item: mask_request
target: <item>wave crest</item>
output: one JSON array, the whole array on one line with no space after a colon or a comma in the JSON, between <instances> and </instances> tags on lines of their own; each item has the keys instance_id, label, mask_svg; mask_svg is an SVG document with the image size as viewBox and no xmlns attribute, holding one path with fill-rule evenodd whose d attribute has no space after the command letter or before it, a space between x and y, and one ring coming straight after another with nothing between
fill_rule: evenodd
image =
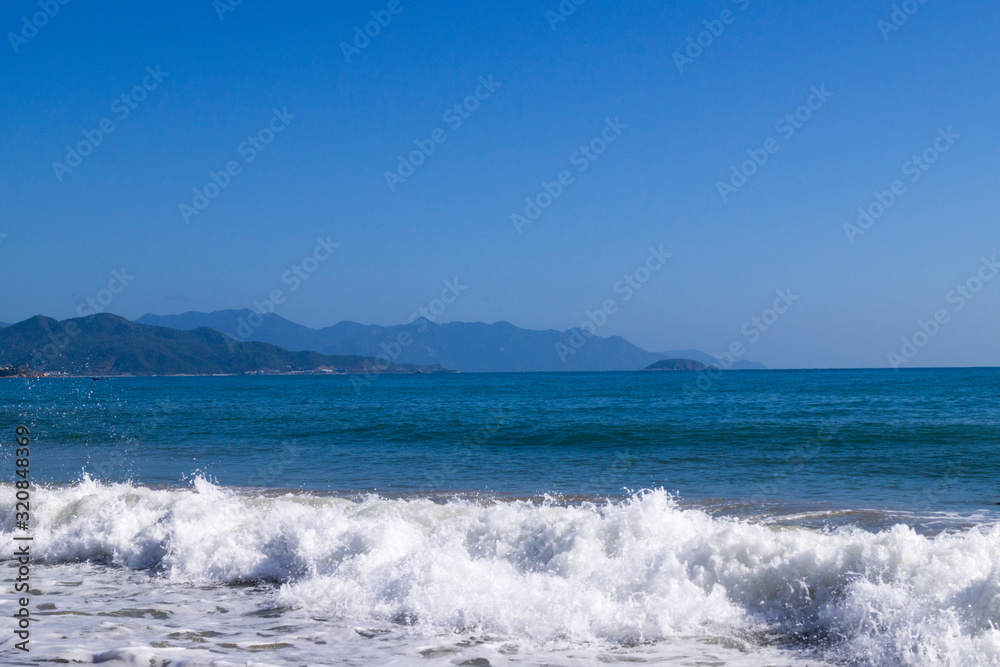
<instances>
[{"instance_id":1,"label":"wave crest","mask_svg":"<svg viewBox=\"0 0 1000 667\"><path fill-rule=\"evenodd\" d=\"M128 484L104 484L88 479L69 487L36 490L33 497L34 555L49 563L96 561L149 572L174 582L227 584L251 581L275 582L281 604L307 608L313 614L401 624L414 633L475 632L515 636L541 644L586 642L639 643L682 637L728 636L800 648L831 658L859 663L1000 664L1000 524L927 538L902 525L874 533L850 527L826 532L797 528L777 528L681 508L663 491L643 491L621 502L568 506L556 503L367 498L361 500L293 494L277 497L248 497L197 479L189 490L156 490ZM13 551L14 488L0 487L0 535L6 554Z\"/></svg>"}]
</instances>

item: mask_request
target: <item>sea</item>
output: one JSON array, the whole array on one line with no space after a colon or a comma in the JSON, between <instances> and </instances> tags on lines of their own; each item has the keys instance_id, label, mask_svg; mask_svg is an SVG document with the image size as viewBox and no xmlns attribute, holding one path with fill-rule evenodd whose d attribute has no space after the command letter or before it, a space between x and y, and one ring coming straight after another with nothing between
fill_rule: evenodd
<instances>
[{"instance_id":1,"label":"sea","mask_svg":"<svg viewBox=\"0 0 1000 667\"><path fill-rule=\"evenodd\" d=\"M246 665L597 666L1000 665L1000 369L911 369L624 373L472 374L0 379L0 665L90 664L171 667ZM29 592L14 593L22 568L14 552L30 544ZM27 598L29 651L17 649L21 598ZM17 505L19 471L28 468L28 517ZM28 433L30 452L18 454L17 427Z\"/></svg>"}]
</instances>

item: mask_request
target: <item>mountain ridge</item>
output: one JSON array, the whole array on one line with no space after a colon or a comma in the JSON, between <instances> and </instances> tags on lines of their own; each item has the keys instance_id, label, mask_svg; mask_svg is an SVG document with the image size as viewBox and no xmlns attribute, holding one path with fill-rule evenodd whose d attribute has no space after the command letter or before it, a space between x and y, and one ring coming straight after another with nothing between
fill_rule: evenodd
<instances>
[{"instance_id":1,"label":"mountain ridge","mask_svg":"<svg viewBox=\"0 0 1000 667\"><path fill-rule=\"evenodd\" d=\"M403 364L390 364L378 359L356 355L326 355L313 351L291 351L263 342L239 342L211 328L201 327L186 331L137 323L112 314L98 314L61 321L39 315L0 329L0 367L28 367L32 374L47 373L69 375L201 375L257 373L336 372L437 372L445 370L438 366L421 367Z\"/></svg>"},{"instance_id":2,"label":"mountain ridge","mask_svg":"<svg viewBox=\"0 0 1000 667\"><path fill-rule=\"evenodd\" d=\"M135 322L184 330L207 327L241 340L267 342L292 351L315 351L325 354L387 355L396 363L437 364L462 372L638 371L664 358L687 358L708 365L719 364L712 356L697 350L647 351L618 336L598 337L576 328L565 331L524 329L505 321L488 324L480 322L454 322L438 324L421 317L408 324L385 326L344 321L318 329L295 323L274 313L262 315L250 309L228 309L209 313L192 311L174 315L144 315ZM762 364L741 360L729 367L735 370L766 368Z\"/></svg>"}]
</instances>

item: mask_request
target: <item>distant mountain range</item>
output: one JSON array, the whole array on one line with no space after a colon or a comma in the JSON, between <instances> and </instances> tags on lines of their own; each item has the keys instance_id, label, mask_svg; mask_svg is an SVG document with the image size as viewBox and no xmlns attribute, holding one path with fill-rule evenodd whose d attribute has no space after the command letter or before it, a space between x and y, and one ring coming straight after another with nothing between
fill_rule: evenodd
<instances>
[{"instance_id":1,"label":"distant mountain range","mask_svg":"<svg viewBox=\"0 0 1000 667\"><path fill-rule=\"evenodd\" d=\"M382 326L344 322L320 329L313 329L290 321L276 314L260 315L248 309L161 316L146 314L136 323L185 330L208 328L241 339L268 343L293 351L312 351L334 355L350 354L367 356L386 355L396 363L437 364L449 369L467 372L622 371L640 370L660 360L675 358L691 359L707 365L719 364L711 355L695 350L649 352L617 336L604 338L588 334L580 329L564 331L523 329L506 322L492 324L460 322L437 324L421 318L408 325ZM739 360L731 369L765 369L762 364Z\"/></svg>"},{"instance_id":2,"label":"distant mountain range","mask_svg":"<svg viewBox=\"0 0 1000 667\"><path fill-rule=\"evenodd\" d=\"M0 329L0 366L30 366L30 371L82 375L179 375L232 374L258 372L306 372L320 369L349 372L391 372L442 371L442 367L422 367L394 364L363 356L331 356L312 351L289 351L263 342L238 342L212 329L203 327L187 331L134 323L115 315L101 314L89 317L58 321L41 315Z\"/></svg>"}]
</instances>

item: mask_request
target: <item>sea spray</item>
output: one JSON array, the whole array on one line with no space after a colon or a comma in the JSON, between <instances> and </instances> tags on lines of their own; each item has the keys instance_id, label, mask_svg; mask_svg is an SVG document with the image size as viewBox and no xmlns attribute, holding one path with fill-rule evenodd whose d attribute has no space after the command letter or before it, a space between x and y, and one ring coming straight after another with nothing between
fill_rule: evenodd
<instances>
[{"instance_id":1,"label":"sea spray","mask_svg":"<svg viewBox=\"0 0 1000 667\"><path fill-rule=\"evenodd\" d=\"M138 571L165 585L274 583L276 604L305 610L310 616L386 624L418 638L453 633L504 637L534 646L625 646L701 637L759 638L821 658L869 664L996 664L1000 656L1000 525L987 525L928 538L901 524L875 533L855 528L820 531L711 516L702 510L682 509L666 491L645 491L619 502L567 504L550 499L539 501L389 499L373 495L359 499L301 494L264 497L236 493L197 478L190 489L158 490L127 484L107 485L88 479L72 486L38 489L35 556L47 565L92 561ZM0 488L0 540L6 553L12 548L14 489Z\"/></svg>"}]
</instances>

